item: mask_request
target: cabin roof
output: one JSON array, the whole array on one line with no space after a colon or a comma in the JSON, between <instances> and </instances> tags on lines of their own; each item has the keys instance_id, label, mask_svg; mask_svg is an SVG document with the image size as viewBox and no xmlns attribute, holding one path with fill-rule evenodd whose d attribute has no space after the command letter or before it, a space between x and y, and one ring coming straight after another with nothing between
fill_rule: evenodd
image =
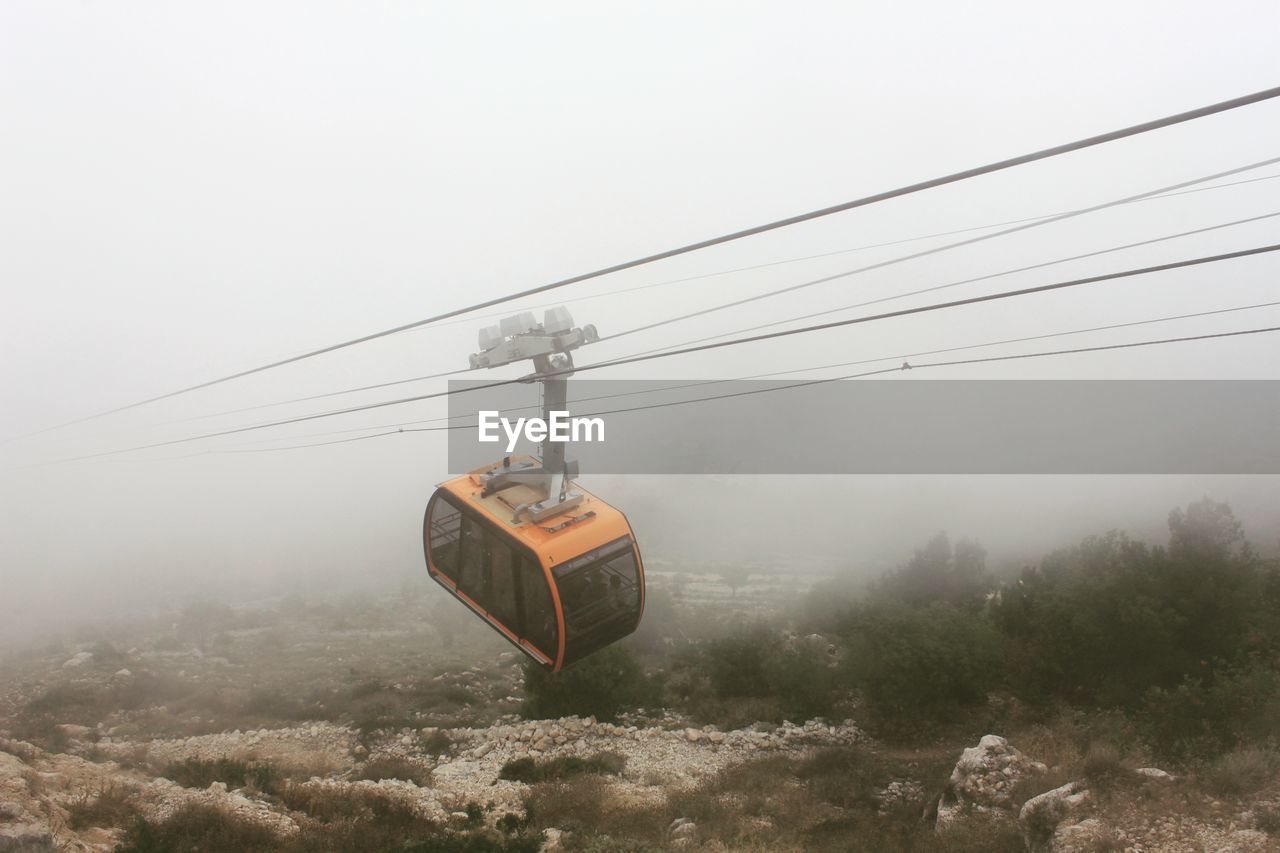
<instances>
[{"instance_id":1,"label":"cabin roof","mask_svg":"<svg viewBox=\"0 0 1280 853\"><path fill-rule=\"evenodd\" d=\"M496 527L531 549L549 566L566 561L631 532L628 523L621 512L575 483L572 488L583 495L582 502L555 515L537 522L528 520L514 521L514 508L520 504L537 502L547 498L544 490L524 484L515 484L493 494L482 497L481 475L502 464L494 463L440 484L464 504L494 522ZM511 461L526 460L536 461L529 457L513 457Z\"/></svg>"}]
</instances>

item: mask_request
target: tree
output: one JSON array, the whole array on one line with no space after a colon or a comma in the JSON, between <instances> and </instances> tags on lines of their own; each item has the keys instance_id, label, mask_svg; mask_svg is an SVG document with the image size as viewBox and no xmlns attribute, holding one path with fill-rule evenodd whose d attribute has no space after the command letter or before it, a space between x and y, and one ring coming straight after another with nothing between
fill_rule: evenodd
<instances>
[{"instance_id":1,"label":"tree","mask_svg":"<svg viewBox=\"0 0 1280 853\"><path fill-rule=\"evenodd\" d=\"M209 636L216 630L227 623L232 614L231 608L225 603L201 600L190 603L184 610L177 627L179 639L194 643L202 654L206 652Z\"/></svg>"},{"instance_id":2,"label":"tree","mask_svg":"<svg viewBox=\"0 0 1280 853\"><path fill-rule=\"evenodd\" d=\"M627 648L615 644L595 653L557 673L550 673L532 661L526 661L524 669L526 698L521 710L526 718L537 719L558 717L567 715L594 716L602 720L613 720L622 711L657 703L659 691L658 683L647 676L639 662Z\"/></svg>"},{"instance_id":3,"label":"tree","mask_svg":"<svg viewBox=\"0 0 1280 853\"><path fill-rule=\"evenodd\" d=\"M747 568L736 565L721 571L718 575L722 583L730 587L732 597L736 598L736 594L738 589L748 584L752 576L751 572Z\"/></svg>"},{"instance_id":4,"label":"tree","mask_svg":"<svg viewBox=\"0 0 1280 853\"><path fill-rule=\"evenodd\" d=\"M853 611L846 619L842 632L849 644L848 675L861 690L868 712L889 730L909 730L924 722L942 721L960 709L984 703L989 691L997 686L1001 656L1000 637L985 615L939 602L920 608L893 603L868 604Z\"/></svg>"},{"instance_id":5,"label":"tree","mask_svg":"<svg viewBox=\"0 0 1280 853\"><path fill-rule=\"evenodd\" d=\"M887 574L873 586L873 592L878 598L895 600L912 605L921 605L936 601L947 601L958 603L977 600L988 587L985 575L986 552L978 542L970 540L961 540L953 547L946 533L941 531L922 548L917 549L909 562L897 570Z\"/></svg>"},{"instance_id":6,"label":"tree","mask_svg":"<svg viewBox=\"0 0 1280 853\"><path fill-rule=\"evenodd\" d=\"M1242 526L1234 516L1228 504L1206 497L1184 509L1176 508L1169 513L1170 540L1169 545L1170 554L1178 559L1219 562L1238 556L1246 549Z\"/></svg>"}]
</instances>

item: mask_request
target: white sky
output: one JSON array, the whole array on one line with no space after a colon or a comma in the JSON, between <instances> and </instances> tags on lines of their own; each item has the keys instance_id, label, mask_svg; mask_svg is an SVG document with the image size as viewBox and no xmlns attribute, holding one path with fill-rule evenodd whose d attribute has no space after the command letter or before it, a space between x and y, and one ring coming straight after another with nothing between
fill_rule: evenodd
<instances>
[{"instance_id":1,"label":"white sky","mask_svg":"<svg viewBox=\"0 0 1280 853\"><path fill-rule=\"evenodd\" d=\"M650 252L1280 84L1280 13L1274 3L707 3L120 3L11 0L0 7L0 435L18 434L295 353ZM139 531L162 525L178 551L198 540L219 561L208 519L293 560L300 528L329 554L336 522L355 554L420 511L420 500L443 474L443 444L425 437L294 454L201 457L171 464L119 461L6 474L11 563L85 567L105 551L132 563L159 541ZM562 290L566 300L648 282L1088 205L1280 155L1280 103L1271 102ZM702 378L881 355L1280 299L1276 258L1268 257L636 367L616 376ZM910 289L1280 209L1280 179L1110 211L601 345L587 362ZM464 366L480 319L418 331L49 436L0 446L6 466L254 421L256 414L156 427L177 418ZM1277 338L1259 338L976 368L958 377L1280 377ZM577 320L610 332L905 252L927 242L569 304ZM1276 242L1278 219L950 291L958 296ZM1080 337L1080 345L1280 324L1277 309ZM444 407L427 404L280 430L281 437L440 414ZM281 506L299 516L281 532ZM314 403L268 413L315 411Z\"/></svg>"}]
</instances>

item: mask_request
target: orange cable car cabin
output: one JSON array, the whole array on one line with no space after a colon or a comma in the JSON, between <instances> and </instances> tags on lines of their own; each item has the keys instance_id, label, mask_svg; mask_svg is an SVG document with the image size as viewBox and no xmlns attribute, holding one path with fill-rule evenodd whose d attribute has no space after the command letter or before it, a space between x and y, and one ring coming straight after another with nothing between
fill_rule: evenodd
<instances>
[{"instance_id":1,"label":"orange cable car cabin","mask_svg":"<svg viewBox=\"0 0 1280 853\"><path fill-rule=\"evenodd\" d=\"M518 470L539 470L538 460L528 457L511 457L440 484L430 499L424 521L424 548L430 576L527 655L553 673L632 633L638 627L644 608L644 576L640 553L629 523L623 513L574 484L574 500L555 505L551 515L528 511L546 501L547 493L536 485L536 478L521 479Z\"/></svg>"}]
</instances>

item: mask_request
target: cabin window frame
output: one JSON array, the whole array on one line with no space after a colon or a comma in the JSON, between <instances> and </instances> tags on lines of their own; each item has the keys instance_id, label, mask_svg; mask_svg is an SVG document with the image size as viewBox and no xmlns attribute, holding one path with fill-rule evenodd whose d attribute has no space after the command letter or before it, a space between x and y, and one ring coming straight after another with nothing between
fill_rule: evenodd
<instances>
[{"instance_id":1,"label":"cabin window frame","mask_svg":"<svg viewBox=\"0 0 1280 853\"><path fill-rule=\"evenodd\" d=\"M641 616L644 602L642 564L633 534L626 534L573 559L554 567L552 571L559 595L564 621L565 643L565 666L633 632ZM628 561L630 578L626 582L631 600L621 607L605 609L602 615L583 626L583 618L606 603L606 599L586 600L585 607L582 598L596 598L589 591L574 588L574 579L583 578L604 568L606 575L613 574L607 566L620 558Z\"/></svg>"},{"instance_id":2,"label":"cabin window frame","mask_svg":"<svg viewBox=\"0 0 1280 853\"><path fill-rule=\"evenodd\" d=\"M451 493L441 491L432 497L427 514L427 545L428 557L435 572L449 580L453 592L464 599L485 618L516 637L518 646L526 646L552 661L556 660L559 638L559 624L554 594L540 560L531 548L503 532L500 526L464 504ZM436 560L436 501L441 501L459 515L458 527L452 541L458 546L453 558L453 574L448 571ZM501 613L495 605L493 555L497 548L503 548L508 553L512 608L506 613ZM463 576L470 549L480 548L479 559L471 575ZM538 579L537 590L529 590L525 581L533 576ZM542 625L536 627L529 623L540 615Z\"/></svg>"}]
</instances>

